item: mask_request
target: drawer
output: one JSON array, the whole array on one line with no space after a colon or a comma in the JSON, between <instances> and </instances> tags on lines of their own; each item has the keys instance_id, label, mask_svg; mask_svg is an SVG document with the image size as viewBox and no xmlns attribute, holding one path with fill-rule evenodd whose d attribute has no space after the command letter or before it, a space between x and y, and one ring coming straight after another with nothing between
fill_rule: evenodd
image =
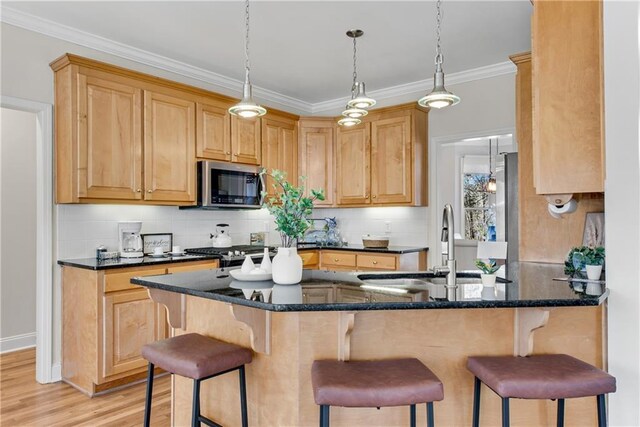
<instances>
[{"instance_id":1,"label":"drawer","mask_svg":"<svg viewBox=\"0 0 640 427\"><path fill-rule=\"evenodd\" d=\"M396 270L397 266L397 258L395 255L365 254L361 253L357 255L357 267L360 268L372 269L391 270Z\"/></svg>"},{"instance_id":2,"label":"drawer","mask_svg":"<svg viewBox=\"0 0 640 427\"><path fill-rule=\"evenodd\" d=\"M318 251L310 251L306 252L299 252L299 256L302 258L303 264L304 267L317 266L319 263L319 255Z\"/></svg>"},{"instance_id":3,"label":"drawer","mask_svg":"<svg viewBox=\"0 0 640 427\"><path fill-rule=\"evenodd\" d=\"M129 283L132 277L158 275L166 274L166 268L161 268L146 269L126 269L126 271L110 271L105 273L104 282L104 292L112 292L121 290L134 289L140 288L140 286Z\"/></svg>"},{"instance_id":4,"label":"drawer","mask_svg":"<svg viewBox=\"0 0 640 427\"><path fill-rule=\"evenodd\" d=\"M321 264L323 268L327 266L333 266L345 268L356 268L356 254L342 251L321 251Z\"/></svg>"},{"instance_id":5,"label":"drawer","mask_svg":"<svg viewBox=\"0 0 640 427\"><path fill-rule=\"evenodd\" d=\"M204 262L178 264L172 265L167 268L167 273L174 273L194 271L205 270L210 269L214 269L219 267L219 260L209 260Z\"/></svg>"}]
</instances>

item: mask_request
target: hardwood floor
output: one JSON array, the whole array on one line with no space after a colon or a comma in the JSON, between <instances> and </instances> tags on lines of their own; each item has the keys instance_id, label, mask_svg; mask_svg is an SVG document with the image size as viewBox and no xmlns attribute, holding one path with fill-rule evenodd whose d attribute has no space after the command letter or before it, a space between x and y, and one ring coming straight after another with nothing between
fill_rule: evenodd
<instances>
[{"instance_id":1,"label":"hardwood floor","mask_svg":"<svg viewBox=\"0 0 640 427\"><path fill-rule=\"evenodd\" d=\"M142 383L103 395L90 398L63 382L42 385L35 381L35 349L29 349L0 355L0 423L1 427L22 426L139 426L143 423L145 388L146 384ZM154 383L153 404L151 426L170 426L170 375L155 379Z\"/></svg>"}]
</instances>

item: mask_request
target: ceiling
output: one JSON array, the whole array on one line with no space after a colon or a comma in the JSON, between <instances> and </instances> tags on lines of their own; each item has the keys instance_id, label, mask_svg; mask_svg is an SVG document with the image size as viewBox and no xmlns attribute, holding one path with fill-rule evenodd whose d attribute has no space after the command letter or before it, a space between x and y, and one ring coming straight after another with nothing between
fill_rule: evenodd
<instances>
[{"instance_id":1,"label":"ceiling","mask_svg":"<svg viewBox=\"0 0 640 427\"><path fill-rule=\"evenodd\" d=\"M427 79L432 76L435 45L435 2L431 1L256 1L251 3L251 57L252 81L255 85L301 101L313 104L345 97L350 90L352 69L352 43L344 33L349 28L362 28L366 34L358 41L358 77L367 83L368 92ZM244 1L172 2L4 2L4 6L39 17L241 81L243 77L243 49ZM445 1L443 5L442 45L445 56L444 72L453 73L508 61L508 55L530 49L530 21L531 5L528 0L508 1Z\"/></svg>"}]
</instances>

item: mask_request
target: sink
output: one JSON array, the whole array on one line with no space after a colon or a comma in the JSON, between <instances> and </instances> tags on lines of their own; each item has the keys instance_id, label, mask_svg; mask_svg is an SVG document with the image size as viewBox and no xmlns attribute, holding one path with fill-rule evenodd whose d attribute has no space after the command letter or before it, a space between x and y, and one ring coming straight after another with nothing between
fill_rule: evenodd
<instances>
[{"instance_id":1,"label":"sink","mask_svg":"<svg viewBox=\"0 0 640 427\"><path fill-rule=\"evenodd\" d=\"M416 287L423 288L431 283L425 279L405 278L381 278L379 279L365 279L361 281L366 284L380 286L405 287L410 288L414 288Z\"/></svg>"}]
</instances>

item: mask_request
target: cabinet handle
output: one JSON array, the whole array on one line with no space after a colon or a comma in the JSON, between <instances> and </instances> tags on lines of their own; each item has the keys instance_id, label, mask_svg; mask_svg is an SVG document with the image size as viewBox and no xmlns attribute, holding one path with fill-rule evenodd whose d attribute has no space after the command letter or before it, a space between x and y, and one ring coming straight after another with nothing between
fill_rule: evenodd
<instances>
[{"instance_id":1,"label":"cabinet handle","mask_svg":"<svg viewBox=\"0 0 640 427\"><path fill-rule=\"evenodd\" d=\"M226 154L229 155L232 153L229 151L227 151Z\"/></svg>"},{"instance_id":2,"label":"cabinet handle","mask_svg":"<svg viewBox=\"0 0 640 427\"><path fill-rule=\"evenodd\" d=\"M372 263L374 265L376 265L378 262L374 260Z\"/></svg>"},{"instance_id":3,"label":"cabinet handle","mask_svg":"<svg viewBox=\"0 0 640 427\"><path fill-rule=\"evenodd\" d=\"M141 191L141 189L139 188L135 190L137 191L136 192L140 193Z\"/></svg>"},{"instance_id":4,"label":"cabinet handle","mask_svg":"<svg viewBox=\"0 0 640 427\"><path fill-rule=\"evenodd\" d=\"M338 262L340 260L336 258L335 260L334 258L334 262Z\"/></svg>"},{"instance_id":5,"label":"cabinet handle","mask_svg":"<svg viewBox=\"0 0 640 427\"><path fill-rule=\"evenodd\" d=\"M153 190L149 190L146 192L151 193L153 192Z\"/></svg>"},{"instance_id":6,"label":"cabinet handle","mask_svg":"<svg viewBox=\"0 0 640 427\"><path fill-rule=\"evenodd\" d=\"M374 195L371 197L375 198L378 196Z\"/></svg>"},{"instance_id":7,"label":"cabinet handle","mask_svg":"<svg viewBox=\"0 0 640 427\"><path fill-rule=\"evenodd\" d=\"M369 195L367 193L365 196L366 199L369 199Z\"/></svg>"},{"instance_id":8,"label":"cabinet handle","mask_svg":"<svg viewBox=\"0 0 640 427\"><path fill-rule=\"evenodd\" d=\"M303 297L306 297L308 295L305 293L303 293Z\"/></svg>"}]
</instances>

